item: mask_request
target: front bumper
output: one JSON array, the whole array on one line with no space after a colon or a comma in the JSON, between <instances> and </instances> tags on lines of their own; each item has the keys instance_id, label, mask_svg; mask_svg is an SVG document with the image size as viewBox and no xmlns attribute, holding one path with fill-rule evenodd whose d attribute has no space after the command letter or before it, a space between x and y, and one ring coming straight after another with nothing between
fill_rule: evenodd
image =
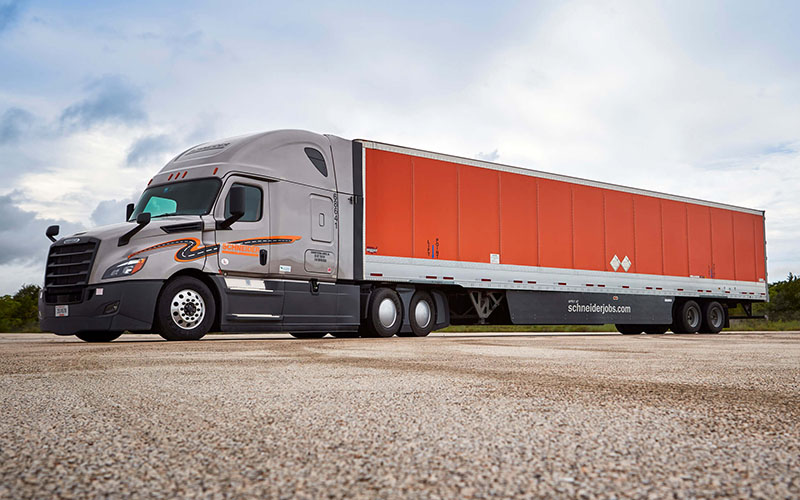
<instances>
[{"instance_id":1,"label":"front bumper","mask_svg":"<svg viewBox=\"0 0 800 500\"><path fill-rule=\"evenodd\" d=\"M151 329L158 295L163 284L161 280L130 280L117 282L90 285L83 297L91 297L79 303L68 304L68 317L55 317L56 304L45 304L43 299L39 298L40 327L43 331L52 332L59 335L70 335L85 331L146 331ZM106 312L115 303L119 304L114 312ZM96 294L98 287L103 290L102 295Z\"/></svg>"}]
</instances>

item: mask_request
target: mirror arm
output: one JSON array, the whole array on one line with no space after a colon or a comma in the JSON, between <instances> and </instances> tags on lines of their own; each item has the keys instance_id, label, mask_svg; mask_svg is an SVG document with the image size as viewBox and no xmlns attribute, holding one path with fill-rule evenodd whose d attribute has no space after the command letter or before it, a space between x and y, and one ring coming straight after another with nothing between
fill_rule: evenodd
<instances>
[{"instance_id":1,"label":"mirror arm","mask_svg":"<svg viewBox=\"0 0 800 500\"><path fill-rule=\"evenodd\" d=\"M244 216L244 212L237 213L231 214L231 216L221 221L216 221L216 230L223 230L230 229L230 226Z\"/></svg>"},{"instance_id":2,"label":"mirror arm","mask_svg":"<svg viewBox=\"0 0 800 500\"><path fill-rule=\"evenodd\" d=\"M121 236L118 241L118 246L124 246L128 244L132 237L144 228L150 221L150 217L147 217L142 220L137 220L137 226L133 228L129 231ZM143 213L139 216L144 215Z\"/></svg>"}]
</instances>

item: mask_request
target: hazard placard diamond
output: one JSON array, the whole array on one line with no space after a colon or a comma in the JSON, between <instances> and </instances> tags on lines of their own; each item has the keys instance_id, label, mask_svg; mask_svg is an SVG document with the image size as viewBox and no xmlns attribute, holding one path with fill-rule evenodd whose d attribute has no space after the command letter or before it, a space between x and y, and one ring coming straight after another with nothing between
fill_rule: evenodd
<instances>
[{"instance_id":1,"label":"hazard placard diamond","mask_svg":"<svg viewBox=\"0 0 800 500\"><path fill-rule=\"evenodd\" d=\"M632 262L629 260L628 256L625 256L621 263L622 266L625 272L626 271L627 272L631 266Z\"/></svg>"},{"instance_id":2,"label":"hazard placard diamond","mask_svg":"<svg viewBox=\"0 0 800 500\"><path fill-rule=\"evenodd\" d=\"M614 270L615 271L620 267L621 263L617 255L614 255L610 263L611 266Z\"/></svg>"}]
</instances>

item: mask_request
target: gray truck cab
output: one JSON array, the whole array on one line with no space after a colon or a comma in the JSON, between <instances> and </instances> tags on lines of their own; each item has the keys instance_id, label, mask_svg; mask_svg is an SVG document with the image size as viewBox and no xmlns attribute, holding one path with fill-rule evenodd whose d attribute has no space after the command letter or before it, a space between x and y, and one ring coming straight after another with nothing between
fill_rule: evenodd
<instances>
[{"instance_id":1,"label":"gray truck cab","mask_svg":"<svg viewBox=\"0 0 800 500\"><path fill-rule=\"evenodd\" d=\"M124 222L59 238L50 247L40 305L41 329L93 341L110 341L124 331L156 331L168 339L198 339L210 331L290 331L296 336L316 337L329 332L343 336L355 335L359 325L359 284L362 275L361 246L362 163L360 145L337 137L296 130L280 130L209 142L194 147L173 158L153 177ZM47 231L53 240L58 228Z\"/></svg>"}]
</instances>

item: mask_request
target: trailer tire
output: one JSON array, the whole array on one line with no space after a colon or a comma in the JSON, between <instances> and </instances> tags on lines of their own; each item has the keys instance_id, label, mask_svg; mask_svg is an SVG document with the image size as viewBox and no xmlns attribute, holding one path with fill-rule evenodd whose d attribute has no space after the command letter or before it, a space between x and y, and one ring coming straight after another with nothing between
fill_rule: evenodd
<instances>
[{"instance_id":1,"label":"trailer tire","mask_svg":"<svg viewBox=\"0 0 800 500\"><path fill-rule=\"evenodd\" d=\"M398 333L402 325L403 314L402 303L399 296L395 290L383 287L374 290L370 298L365 324L362 330L362 336L371 337L381 337L386 338L391 337Z\"/></svg>"},{"instance_id":2,"label":"trailer tire","mask_svg":"<svg viewBox=\"0 0 800 500\"><path fill-rule=\"evenodd\" d=\"M640 334L644 331L644 327L642 325L628 324L616 324L615 326L618 332L624 335L636 335Z\"/></svg>"},{"instance_id":3,"label":"trailer tire","mask_svg":"<svg viewBox=\"0 0 800 500\"><path fill-rule=\"evenodd\" d=\"M719 302L711 301L703 305L703 312L702 325L699 331L702 333L708 333L717 334L722 330L725 324L725 319L726 313L724 307Z\"/></svg>"},{"instance_id":4,"label":"trailer tire","mask_svg":"<svg viewBox=\"0 0 800 500\"><path fill-rule=\"evenodd\" d=\"M435 305L431 294L426 291L417 291L412 297L409 306L408 318L411 329L411 332L400 332L397 336L410 337L425 337L432 331L436 316Z\"/></svg>"},{"instance_id":5,"label":"trailer tire","mask_svg":"<svg viewBox=\"0 0 800 500\"><path fill-rule=\"evenodd\" d=\"M87 331L85 332L79 332L75 334L77 338L86 342L95 343L101 343L110 342L118 338L123 332L97 331Z\"/></svg>"},{"instance_id":6,"label":"trailer tire","mask_svg":"<svg viewBox=\"0 0 800 500\"><path fill-rule=\"evenodd\" d=\"M669 329L670 325L646 325L644 331L647 334L665 334L668 329Z\"/></svg>"},{"instance_id":7,"label":"trailer tire","mask_svg":"<svg viewBox=\"0 0 800 500\"><path fill-rule=\"evenodd\" d=\"M165 284L159 296L156 307L156 331L165 339L170 341L193 340L198 340L207 334L214 322L216 309L214 298L208 287L201 281L195 278L187 276L181 276Z\"/></svg>"},{"instance_id":8,"label":"trailer tire","mask_svg":"<svg viewBox=\"0 0 800 500\"><path fill-rule=\"evenodd\" d=\"M324 337L329 332L290 332L291 336L298 339L319 339Z\"/></svg>"},{"instance_id":9,"label":"trailer tire","mask_svg":"<svg viewBox=\"0 0 800 500\"><path fill-rule=\"evenodd\" d=\"M674 333L695 333L700 329L702 322L702 313L700 307L696 301L692 300L688 300L677 305L673 312L673 323L671 328Z\"/></svg>"}]
</instances>

